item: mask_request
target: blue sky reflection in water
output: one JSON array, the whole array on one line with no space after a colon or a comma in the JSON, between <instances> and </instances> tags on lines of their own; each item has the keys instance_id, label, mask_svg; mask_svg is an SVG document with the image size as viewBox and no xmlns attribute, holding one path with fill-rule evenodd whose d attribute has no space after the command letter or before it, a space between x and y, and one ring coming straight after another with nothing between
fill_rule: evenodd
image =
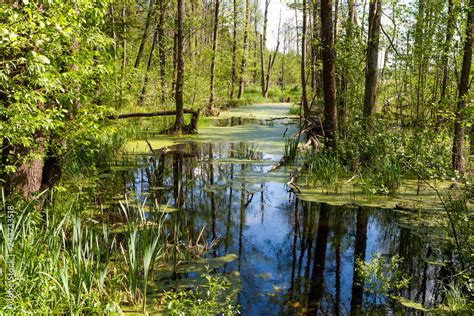
<instances>
[{"instance_id":1,"label":"blue sky reflection in water","mask_svg":"<svg viewBox=\"0 0 474 316\"><path fill-rule=\"evenodd\" d=\"M404 296L429 306L433 304L436 280L441 268L429 265L423 259L430 256L429 242L400 225L397 220L398 215L390 210L351 206L342 207L301 201L290 195L284 182L268 173L269 167L280 159L282 155L261 153L249 143L239 142L188 142L170 147L167 151L152 157L148 155L138 156L142 166L124 177L129 191L134 191L140 199L157 200L161 205L169 202L173 207L179 178L184 199L181 223L182 229L195 238L205 225L205 237L209 243L214 239L219 239L217 247L206 255L210 257L235 253L239 258L220 269L225 273L240 271L242 286L238 299L243 315L270 315L304 313L335 314L346 314L361 308L366 311L374 307L374 300L362 291L354 279L354 255L369 260L377 252L389 257L397 253L404 258L403 269L412 279L409 288L403 292ZM391 310L400 308L386 300L378 300L378 308ZM152 191L152 187L162 187L166 190ZM280 131L285 129L281 126L272 126ZM260 159L251 161L245 155ZM289 173L290 169L279 172Z\"/></svg>"}]
</instances>

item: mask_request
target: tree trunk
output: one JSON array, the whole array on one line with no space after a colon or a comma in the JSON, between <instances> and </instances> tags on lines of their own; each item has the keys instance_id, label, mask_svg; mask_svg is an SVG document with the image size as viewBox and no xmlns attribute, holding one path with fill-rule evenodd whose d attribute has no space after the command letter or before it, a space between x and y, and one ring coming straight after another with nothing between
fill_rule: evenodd
<instances>
[{"instance_id":1,"label":"tree trunk","mask_svg":"<svg viewBox=\"0 0 474 316\"><path fill-rule=\"evenodd\" d=\"M119 86L118 77L119 79L118 72L118 57L117 40L116 27L115 16L115 12L113 3L111 3L110 8L111 21L113 46L113 50L114 54L113 53L114 61L113 67L114 71L114 83L117 88ZM114 93L114 100L118 105L120 102L118 98L117 90L115 88Z\"/></svg>"},{"instance_id":2,"label":"tree trunk","mask_svg":"<svg viewBox=\"0 0 474 316\"><path fill-rule=\"evenodd\" d=\"M466 29L466 35L464 41L464 50L461 76L459 86L459 93L458 97L456 119L454 129L454 135L452 153L452 163L453 169L463 174L465 168L464 163L464 110L469 104L468 96L470 81L470 74L472 62L473 42L473 37L474 33L473 29L474 25L474 0L470 0L467 10L468 13Z\"/></svg>"},{"instance_id":3,"label":"tree trunk","mask_svg":"<svg viewBox=\"0 0 474 316\"><path fill-rule=\"evenodd\" d=\"M337 38L338 32L337 34L338 22L339 4L339 0L337 0L335 1L334 18L334 31L333 29L334 36L333 36L335 44L337 42Z\"/></svg>"},{"instance_id":4,"label":"tree trunk","mask_svg":"<svg viewBox=\"0 0 474 316\"><path fill-rule=\"evenodd\" d=\"M177 15L178 17L177 22L177 74L175 95L176 107L176 119L174 127L174 131L178 134L182 133L184 126L184 97L183 93L184 77L184 34L185 6L185 0L178 0Z\"/></svg>"},{"instance_id":5,"label":"tree trunk","mask_svg":"<svg viewBox=\"0 0 474 316\"><path fill-rule=\"evenodd\" d=\"M244 93L245 81L245 74L247 62L248 39L249 35L248 29L249 19L249 9L250 1L246 0L245 13L244 31L243 48L244 51L241 63L240 76L239 87L238 96L236 96L240 99L243 95Z\"/></svg>"},{"instance_id":6,"label":"tree trunk","mask_svg":"<svg viewBox=\"0 0 474 316\"><path fill-rule=\"evenodd\" d=\"M302 29L301 52L301 73L302 95L302 105L304 112L304 116L307 117L309 116L309 110L310 112L307 94L307 87L306 64L306 50L307 28L307 10L308 8L306 0L303 0L303 14Z\"/></svg>"},{"instance_id":7,"label":"tree trunk","mask_svg":"<svg viewBox=\"0 0 474 316\"><path fill-rule=\"evenodd\" d=\"M213 37L212 52L211 70L210 83L210 96L208 110L209 114L213 115L215 111L215 84L214 86L215 79L216 59L216 55L218 35L219 13L219 7L220 3L219 0L216 0L215 6L214 19Z\"/></svg>"},{"instance_id":8,"label":"tree trunk","mask_svg":"<svg viewBox=\"0 0 474 316\"><path fill-rule=\"evenodd\" d=\"M342 131L346 127L348 120L349 115L347 105L348 96L349 76L349 70L347 65L344 65L342 72L341 79L341 90L339 116L340 128ZM346 35L347 47L352 47L353 28L356 23L355 10L356 4L356 0L348 0L348 12L346 28Z\"/></svg>"},{"instance_id":9,"label":"tree trunk","mask_svg":"<svg viewBox=\"0 0 474 316\"><path fill-rule=\"evenodd\" d=\"M440 94L440 103L445 102L449 73L449 54L451 50L451 44L454 32L455 23L453 10L454 6L454 0L448 0L448 16L446 32L446 37L443 52L442 59L443 75Z\"/></svg>"},{"instance_id":10,"label":"tree trunk","mask_svg":"<svg viewBox=\"0 0 474 316\"><path fill-rule=\"evenodd\" d=\"M143 53L145 45L148 35L151 22L151 18L153 14L153 10L154 0L149 0L147 17L146 19L145 26L142 38L137 55L134 66L134 69L138 69Z\"/></svg>"},{"instance_id":11,"label":"tree trunk","mask_svg":"<svg viewBox=\"0 0 474 316\"><path fill-rule=\"evenodd\" d=\"M165 0L159 0L159 5L158 38L158 46L160 61L160 75L161 97L161 103L165 103L166 93L166 56L165 51L164 34L164 30L163 26L164 22L164 14L165 9L163 4Z\"/></svg>"},{"instance_id":12,"label":"tree trunk","mask_svg":"<svg viewBox=\"0 0 474 316\"><path fill-rule=\"evenodd\" d=\"M265 96L265 72L264 68L265 63L264 58L264 51L263 36L264 35L260 34L260 54L261 72L261 82L262 96Z\"/></svg>"},{"instance_id":13,"label":"tree trunk","mask_svg":"<svg viewBox=\"0 0 474 316\"><path fill-rule=\"evenodd\" d=\"M425 39L424 37L425 9L425 0L418 0L418 7L416 27L415 26L414 58L413 58L416 63L417 74L416 101L416 123L419 124L420 122L420 109L422 105L422 101L423 97L422 92L422 83L424 76L423 70L424 66L424 43Z\"/></svg>"},{"instance_id":14,"label":"tree trunk","mask_svg":"<svg viewBox=\"0 0 474 316\"><path fill-rule=\"evenodd\" d=\"M381 0L370 0L369 8L368 45L367 52L365 86L364 107L363 109L364 115L368 121L368 127L373 128L373 116L375 112L376 106L377 83L378 77L378 61L379 43L381 23L381 12L382 8L381 4Z\"/></svg>"},{"instance_id":15,"label":"tree trunk","mask_svg":"<svg viewBox=\"0 0 474 316\"><path fill-rule=\"evenodd\" d=\"M123 105L124 97L124 93L126 77L126 66L127 52L127 48L126 31L127 33L126 24L126 5L124 2L122 10L122 20L123 24L122 35L123 46L122 55L122 68L120 92L120 99L121 105Z\"/></svg>"},{"instance_id":16,"label":"tree trunk","mask_svg":"<svg viewBox=\"0 0 474 316\"><path fill-rule=\"evenodd\" d=\"M472 126L471 124L470 135L470 155L473 156L474 156L474 123Z\"/></svg>"},{"instance_id":17,"label":"tree trunk","mask_svg":"<svg viewBox=\"0 0 474 316\"><path fill-rule=\"evenodd\" d=\"M232 55L232 66L231 85L230 98L232 99L234 96L235 84L237 79L236 76L236 62L237 40L237 0L233 0L233 34Z\"/></svg>"},{"instance_id":18,"label":"tree trunk","mask_svg":"<svg viewBox=\"0 0 474 316\"><path fill-rule=\"evenodd\" d=\"M257 1L254 6L254 10L252 15L253 19L253 20L255 39L253 42L253 63L252 67L253 71L252 82L253 85L256 85L258 80L258 74L259 76L258 70L257 63L258 65L259 44L258 20L258 14L259 10L258 3ZM250 25L252 25L252 22L250 22Z\"/></svg>"},{"instance_id":19,"label":"tree trunk","mask_svg":"<svg viewBox=\"0 0 474 316\"><path fill-rule=\"evenodd\" d=\"M149 74L151 69L153 59L153 55L159 35L158 31L159 27L156 27L154 32L152 46L151 45L150 53L148 59L145 77L139 100L137 104L139 106L143 105L144 100L146 95L146 91L149 78Z\"/></svg>"},{"instance_id":20,"label":"tree trunk","mask_svg":"<svg viewBox=\"0 0 474 316\"><path fill-rule=\"evenodd\" d=\"M319 54L319 45L317 45L319 34L319 23L318 19L319 3L318 1L313 1L313 11L312 9L313 17L313 27L311 39L311 54L312 52L311 59L311 87L313 95L317 94L318 76L319 76L318 71L317 63Z\"/></svg>"},{"instance_id":21,"label":"tree trunk","mask_svg":"<svg viewBox=\"0 0 474 316\"><path fill-rule=\"evenodd\" d=\"M261 73L261 80L262 96L266 97L265 94L266 89L265 76L265 69L264 71L265 66L265 62L266 40L267 24L268 20L268 9L270 2L270 0L265 0L264 16L263 25L263 36L261 33L260 38L260 51Z\"/></svg>"},{"instance_id":22,"label":"tree trunk","mask_svg":"<svg viewBox=\"0 0 474 316\"><path fill-rule=\"evenodd\" d=\"M320 12L322 36L322 44L323 48L322 52L323 66L323 78L324 100L324 131L328 147L335 147L335 133L337 130L337 114L336 93L335 70L335 62L334 45L333 32L332 9L332 0L321 0L321 8Z\"/></svg>"},{"instance_id":23,"label":"tree trunk","mask_svg":"<svg viewBox=\"0 0 474 316\"><path fill-rule=\"evenodd\" d=\"M361 309L363 301L364 280L357 272L357 267L356 260L360 260L365 261L365 257L367 245L367 238L368 216L367 210L363 207L359 207L357 211L356 230L355 242L354 247L354 260L353 269L354 267L351 295L351 315L357 315L361 314Z\"/></svg>"},{"instance_id":24,"label":"tree trunk","mask_svg":"<svg viewBox=\"0 0 474 316\"><path fill-rule=\"evenodd\" d=\"M296 6L294 10L295 14L295 21L296 39L296 52L298 56L300 54L299 49L300 49L299 42L299 30L297 9Z\"/></svg>"},{"instance_id":25,"label":"tree trunk","mask_svg":"<svg viewBox=\"0 0 474 316\"><path fill-rule=\"evenodd\" d=\"M43 163L43 158L46 148L46 143L44 131L39 130L35 132L35 142L37 146L33 148L26 148L22 146L15 148L11 151L15 154L16 161L15 163L16 169L14 173L7 177L7 182L6 186L9 188L10 192L19 192L25 199L29 199L37 192L41 189L44 161ZM42 112L45 109L44 104L39 104L38 107Z\"/></svg>"},{"instance_id":26,"label":"tree trunk","mask_svg":"<svg viewBox=\"0 0 474 316\"><path fill-rule=\"evenodd\" d=\"M269 83L271 79L271 73L278 53L280 42L279 37L280 39L280 24L279 22L277 40L277 44L273 56L273 58L271 54L270 56L266 78L265 86L264 97L266 98L268 97Z\"/></svg>"}]
</instances>

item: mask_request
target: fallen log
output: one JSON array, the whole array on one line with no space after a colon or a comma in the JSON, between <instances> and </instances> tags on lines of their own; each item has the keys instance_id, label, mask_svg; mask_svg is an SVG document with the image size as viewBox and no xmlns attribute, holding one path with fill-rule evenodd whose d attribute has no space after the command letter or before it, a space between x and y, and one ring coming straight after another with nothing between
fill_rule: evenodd
<instances>
[{"instance_id":1,"label":"fallen log","mask_svg":"<svg viewBox=\"0 0 474 316\"><path fill-rule=\"evenodd\" d=\"M142 117L168 116L176 115L176 110L162 110L164 111L150 112L139 112L122 114L116 115L111 115L105 117L112 120L117 119L133 118ZM186 128L189 132L193 132L197 131L197 126L200 112L197 110L185 109L182 111L186 114L191 114L192 116L190 124Z\"/></svg>"},{"instance_id":2,"label":"fallen log","mask_svg":"<svg viewBox=\"0 0 474 316\"><path fill-rule=\"evenodd\" d=\"M163 116L167 116L176 115L176 111L174 110L162 110L164 111L150 112L143 112L129 113L117 115L111 115L105 117L108 119L120 119L138 117L146 117ZM184 113L187 114L193 114L193 116L197 116L199 115L199 111L187 109L184 109Z\"/></svg>"}]
</instances>

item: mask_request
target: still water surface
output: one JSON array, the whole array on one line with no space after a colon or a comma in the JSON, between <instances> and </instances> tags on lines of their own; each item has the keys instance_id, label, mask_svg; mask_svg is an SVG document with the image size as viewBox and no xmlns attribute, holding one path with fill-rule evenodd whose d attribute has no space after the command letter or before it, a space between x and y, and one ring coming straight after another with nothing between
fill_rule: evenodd
<instances>
[{"instance_id":1,"label":"still water surface","mask_svg":"<svg viewBox=\"0 0 474 316\"><path fill-rule=\"evenodd\" d=\"M436 294L440 283L438 281L442 268L428 264L425 259L433 256L429 238L399 223L399 215L391 210L353 206L332 206L327 204L301 201L289 191L286 184L291 168L269 172L270 168L283 156L283 149L266 146L267 142L283 140L283 131L288 134L288 125L276 122L266 126L265 140L255 134L255 141L187 141L158 152L133 156L139 166L130 170L123 170L115 173L125 192L134 192L139 200L151 203L169 204L178 208L182 229L194 241L205 226L204 235L209 244L214 241L215 247L205 255L212 258L236 253L237 258L220 269L225 275L237 270L240 274L241 290L237 298L243 315L318 314L325 315L359 313L376 310L380 312L399 311L402 307L391 301L383 298L376 299L365 292L363 283L355 273L355 258L370 260L377 252L388 257L398 254L403 258L402 270L411 277L409 287L401 294L410 299L430 306L440 299Z\"/></svg>"}]
</instances>

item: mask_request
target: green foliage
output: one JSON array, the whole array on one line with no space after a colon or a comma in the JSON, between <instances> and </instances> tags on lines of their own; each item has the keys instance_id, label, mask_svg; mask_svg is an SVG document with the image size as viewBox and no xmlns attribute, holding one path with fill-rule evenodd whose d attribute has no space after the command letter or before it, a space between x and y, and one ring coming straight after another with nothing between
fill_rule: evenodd
<instances>
[{"instance_id":1,"label":"green foliage","mask_svg":"<svg viewBox=\"0 0 474 316\"><path fill-rule=\"evenodd\" d=\"M69 314L120 312L119 304L121 297L120 290L123 278L111 265L111 249L114 241L110 239L107 227L94 227L89 220L82 219L81 214L82 205L73 200L61 205L61 210L46 207L44 214L32 211L37 205L20 203L14 204L14 225L13 235L9 232L4 216L1 217L0 230L2 237L0 242L2 263L0 266L3 271L13 271L13 301L9 300L5 292L8 280L6 273L3 273L0 295L0 310L8 314L23 314L33 311L46 314L71 313ZM14 258L11 265L6 258ZM13 248L9 249L8 244L13 243Z\"/></svg>"},{"instance_id":2,"label":"green foliage","mask_svg":"<svg viewBox=\"0 0 474 316\"><path fill-rule=\"evenodd\" d=\"M234 306L233 298L229 293L229 289L231 284L225 277L211 274L208 272L201 276L206 279L207 283L197 287L193 290L186 291L170 292L165 293L161 299L161 304L165 306L171 315L236 315L241 313Z\"/></svg>"},{"instance_id":3,"label":"green foliage","mask_svg":"<svg viewBox=\"0 0 474 316\"><path fill-rule=\"evenodd\" d=\"M369 194L394 194L400 185L403 178L418 179L420 173L425 179L436 180L441 180L453 175L450 169L450 146L449 139L444 132L436 133L431 130L417 129L400 129L396 127L382 125L380 121L372 132L367 132L363 121L354 121L348 128L344 136L340 137L337 142L337 148L333 151L324 151L308 157L308 177L313 177L312 173L320 173L319 178L327 179L323 181L337 181L338 177L331 175L330 170L334 168L336 174L341 170L346 170L356 175L360 176L357 185L362 187L363 191ZM328 169L327 173L322 171ZM312 186L317 183L313 181Z\"/></svg>"},{"instance_id":4,"label":"green foliage","mask_svg":"<svg viewBox=\"0 0 474 316\"><path fill-rule=\"evenodd\" d=\"M364 283L364 289L371 297L376 304L383 298L390 295L394 296L407 287L409 283L409 278L407 278L401 270L400 266L403 261L403 259L397 255L393 256L389 259L377 252L370 261L366 262L360 259L356 260L356 272Z\"/></svg>"},{"instance_id":5,"label":"green foliage","mask_svg":"<svg viewBox=\"0 0 474 316\"><path fill-rule=\"evenodd\" d=\"M299 137L290 137L286 139L284 151L284 156L287 162L293 162L297 159L298 153Z\"/></svg>"},{"instance_id":6,"label":"green foliage","mask_svg":"<svg viewBox=\"0 0 474 316\"><path fill-rule=\"evenodd\" d=\"M444 304L438 308L439 312L445 313L456 314L471 314L474 310L474 304L472 300L473 286L474 281L471 275L471 279L464 280L461 282L453 283L447 286L444 291L445 295L444 300ZM466 285L470 287L467 293L465 289Z\"/></svg>"},{"instance_id":7,"label":"green foliage","mask_svg":"<svg viewBox=\"0 0 474 316\"><path fill-rule=\"evenodd\" d=\"M307 173L307 184L313 186L319 185L323 188L329 188L337 191L340 185L338 181L343 175L344 170L337 155L329 151L325 153L318 153L314 155L310 155L306 157L305 162Z\"/></svg>"},{"instance_id":8,"label":"green foliage","mask_svg":"<svg viewBox=\"0 0 474 316\"><path fill-rule=\"evenodd\" d=\"M259 145L254 144L250 144L242 142L240 142L238 147L236 151L236 157L240 159L259 160L261 160L263 155L261 151L259 151L258 146Z\"/></svg>"},{"instance_id":9,"label":"green foliage","mask_svg":"<svg viewBox=\"0 0 474 316\"><path fill-rule=\"evenodd\" d=\"M6 138L11 149L7 162L6 169L13 173L19 161L27 161L32 158L31 150L39 147L38 137L44 137L47 141L46 146L50 146L62 155L62 151L94 151L98 150L88 142L103 132L100 128L99 120L109 111L108 107L100 104L97 94L100 84L100 80L107 72L107 64L108 56L105 52L111 41L100 31L107 3L100 1L90 0L73 3L65 1L43 1L39 0L1 6L2 25L0 29L0 49L4 57L1 62L0 83L2 94L0 102L0 111L4 118L0 124L1 134ZM68 143L67 150L62 144ZM41 151L36 154L42 155Z\"/></svg>"}]
</instances>

